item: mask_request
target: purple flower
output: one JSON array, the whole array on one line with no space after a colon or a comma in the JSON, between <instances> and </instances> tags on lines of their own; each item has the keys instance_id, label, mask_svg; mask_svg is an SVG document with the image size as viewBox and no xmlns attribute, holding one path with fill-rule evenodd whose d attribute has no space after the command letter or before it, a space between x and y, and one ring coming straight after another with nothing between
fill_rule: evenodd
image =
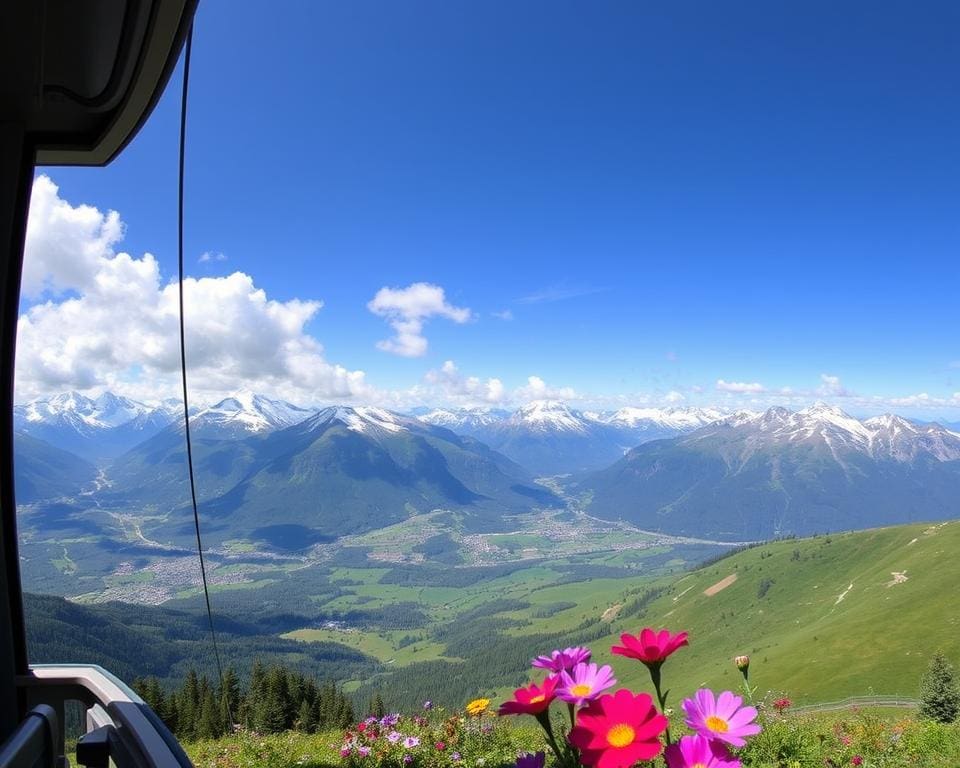
<instances>
[{"instance_id":1,"label":"purple flower","mask_svg":"<svg viewBox=\"0 0 960 768\"><path fill-rule=\"evenodd\" d=\"M423 708L424 710L428 710L432 709L433 706L432 701L428 700L423 702Z\"/></svg>"},{"instance_id":2,"label":"purple flower","mask_svg":"<svg viewBox=\"0 0 960 768\"><path fill-rule=\"evenodd\" d=\"M403 746L408 749L416 748L420 743L419 737L414 736L407 736L403 741Z\"/></svg>"},{"instance_id":3,"label":"purple flower","mask_svg":"<svg viewBox=\"0 0 960 768\"><path fill-rule=\"evenodd\" d=\"M749 706L744 707L742 698L729 691L724 691L717 697L710 689L699 689L693 698L684 700L682 705L687 715L686 725L709 740L719 740L735 747L743 747L746 743L745 738L761 732L761 727L753 721L757 718L757 709Z\"/></svg>"},{"instance_id":4,"label":"purple flower","mask_svg":"<svg viewBox=\"0 0 960 768\"><path fill-rule=\"evenodd\" d=\"M578 663L571 672L564 671L560 672L560 686L556 689L557 696L563 700L577 705L581 705L594 699L607 689L613 687L616 683L611 667L607 665L600 667L594 663Z\"/></svg>"},{"instance_id":5,"label":"purple flower","mask_svg":"<svg viewBox=\"0 0 960 768\"><path fill-rule=\"evenodd\" d=\"M360 746L357 750L358 754L362 757L367 757L370 753L370 748L366 746Z\"/></svg>"},{"instance_id":6,"label":"purple flower","mask_svg":"<svg viewBox=\"0 0 960 768\"><path fill-rule=\"evenodd\" d=\"M400 719L400 715L397 713L393 713L384 716L380 721L380 725L383 727L392 727L396 725Z\"/></svg>"},{"instance_id":7,"label":"purple flower","mask_svg":"<svg viewBox=\"0 0 960 768\"><path fill-rule=\"evenodd\" d=\"M402 759L404 764L409 764L413 762L413 757L409 754L405 754Z\"/></svg>"},{"instance_id":8,"label":"purple flower","mask_svg":"<svg viewBox=\"0 0 960 768\"><path fill-rule=\"evenodd\" d=\"M730 754L726 746L722 742L710 740L699 734L683 736L679 741L667 746L664 755L668 768L691 768L695 766L703 766L703 768L743 768L740 760Z\"/></svg>"},{"instance_id":9,"label":"purple flower","mask_svg":"<svg viewBox=\"0 0 960 768\"><path fill-rule=\"evenodd\" d=\"M573 647L560 650L553 650L549 656L539 656L531 661L532 666L546 669L557 673L567 670L572 670L577 664L589 662L592 652L586 647Z\"/></svg>"},{"instance_id":10,"label":"purple flower","mask_svg":"<svg viewBox=\"0 0 960 768\"><path fill-rule=\"evenodd\" d=\"M535 753L523 753L519 754L514 768L544 768L545 762L545 753L542 751Z\"/></svg>"},{"instance_id":11,"label":"purple flower","mask_svg":"<svg viewBox=\"0 0 960 768\"><path fill-rule=\"evenodd\" d=\"M402 738L402 734L394 730L387 734L386 739L391 743L395 744L399 742Z\"/></svg>"},{"instance_id":12,"label":"purple flower","mask_svg":"<svg viewBox=\"0 0 960 768\"><path fill-rule=\"evenodd\" d=\"M451 760L455 762L461 761L462 757L461 753L457 752L453 752L451 755Z\"/></svg>"}]
</instances>

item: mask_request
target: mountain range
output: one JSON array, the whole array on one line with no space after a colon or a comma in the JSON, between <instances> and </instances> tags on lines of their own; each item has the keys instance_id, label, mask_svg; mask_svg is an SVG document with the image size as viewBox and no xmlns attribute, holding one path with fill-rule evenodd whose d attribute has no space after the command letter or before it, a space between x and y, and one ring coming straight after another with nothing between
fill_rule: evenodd
<instances>
[{"instance_id":1,"label":"mountain range","mask_svg":"<svg viewBox=\"0 0 960 768\"><path fill-rule=\"evenodd\" d=\"M245 538L287 548L390 525L420 511L451 510L466 530L505 530L512 515L565 503L534 478L552 474L597 518L629 521L644 529L701 538L742 541L960 516L960 434L936 424L924 424L889 415L860 420L823 403L794 413L783 408L727 414L715 409L623 409L608 413L583 412L554 401L537 401L511 412L492 409L433 410L407 416L375 407L304 408L244 391L191 414L197 490L213 541ZM72 393L18 406L17 475L19 499L28 502L93 492L92 479L101 472L95 499L117 508L128 504L157 513L147 533L156 540L177 543L190 535L184 427L172 402L152 408L108 393L94 400ZM109 449L90 447L102 438Z\"/></svg>"},{"instance_id":2,"label":"mountain range","mask_svg":"<svg viewBox=\"0 0 960 768\"><path fill-rule=\"evenodd\" d=\"M585 478L577 487L590 499L589 511L602 518L629 520L642 528L682 535L729 540L754 540L960 516L960 435L935 424L918 424L890 414L860 421L831 406L819 404L796 412L774 407L761 414L736 413L682 437L641 444L609 467Z\"/></svg>"},{"instance_id":3,"label":"mountain range","mask_svg":"<svg viewBox=\"0 0 960 768\"><path fill-rule=\"evenodd\" d=\"M281 428L250 430L241 438L232 428L215 436L201 429L193 445L198 494L209 522L206 528L213 539L246 538L265 541L281 548L299 548L322 540L390 525L415 513L443 509L457 511L466 530L499 529L508 515L530 511L534 506L561 506L553 493L533 483L531 473L475 439L376 407L328 407L293 425ZM103 497L118 503L131 501L171 509L189 498L182 425L172 425L117 459L109 469L111 485ZM162 527L153 534L175 540L190 534L189 519L180 517L182 524Z\"/></svg>"},{"instance_id":4,"label":"mountain range","mask_svg":"<svg viewBox=\"0 0 960 768\"><path fill-rule=\"evenodd\" d=\"M721 418L726 414L716 409L678 408L655 409L627 407L611 413L583 412L558 401L536 401L520 408L513 413L492 409L435 410L420 416L421 420L475 437L538 474L547 475L578 473L602 468L622 457L627 450L646 441L684 434Z\"/></svg>"}]
</instances>

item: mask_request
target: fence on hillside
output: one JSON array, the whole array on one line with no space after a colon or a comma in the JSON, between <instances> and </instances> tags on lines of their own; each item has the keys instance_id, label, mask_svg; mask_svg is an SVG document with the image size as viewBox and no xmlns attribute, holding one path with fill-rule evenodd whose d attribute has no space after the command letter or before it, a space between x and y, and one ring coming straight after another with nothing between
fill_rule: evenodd
<instances>
[{"instance_id":1,"label":"fence on hillside","mask_svg":"<svg viewBox=\"0 0 960 768\"><path fill-rule=\"evenodd\" d=\"M919 704L919 700L911 698L898 696L871 695L850 697L836 701L792 707L790 711L795 713L810 712L823 712L840 710L863 706L876 707L909 708L916 708Z\"/></svg>"}]
</instances>

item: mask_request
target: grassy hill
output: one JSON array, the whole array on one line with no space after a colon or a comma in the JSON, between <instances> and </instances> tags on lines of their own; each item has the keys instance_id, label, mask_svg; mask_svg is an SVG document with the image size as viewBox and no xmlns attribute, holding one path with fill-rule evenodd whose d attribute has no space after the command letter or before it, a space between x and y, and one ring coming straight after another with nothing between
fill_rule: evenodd
<instances>
[{"instance_id":1,"label":"grassy hill","mask_svg":"<svg viewBox=\"0 0 960 768\"><path fill-rule=\"evenodd\" d=\"M785 691L796 703L830 700L852 695L878 694L917 695L919 678L933 652L939 649L960 663L960 522L902 526L773 543L744 551L677 579L646 610L641 623L690 633L691 645L677 654L665 667L665 679L678 693L702 684L731 687L739 683L739 675L730 661L735 654L748 653L752 659L752 680L761 690ZM634 686L647 682L643 668L618 657L614 664L621 682ZM607 648L616 635L593 642L595 649ZM632 620L623 630L637 631L640 624Z\"/></svg>"}]
</instances>

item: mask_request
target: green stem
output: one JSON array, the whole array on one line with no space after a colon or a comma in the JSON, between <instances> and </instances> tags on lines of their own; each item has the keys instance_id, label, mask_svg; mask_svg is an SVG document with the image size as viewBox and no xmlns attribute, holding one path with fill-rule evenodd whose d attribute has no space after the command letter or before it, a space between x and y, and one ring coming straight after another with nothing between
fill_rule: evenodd
<instances>
[{"instance_id":1,"label":"green stem","mask_svg":"<svg viewBox=\"0 0 960 768\"><path fill-rule=\"evenodd\" d=\"M655 664L648 667L658 700L661 712L666 718L666 698L667 694L663 693L661 689L661 672L659 664ZM665 731L666 743L669 746L672 742L669 726L669 720Z\"/></svg>"},{"instance_id":2,"label":"green stem","mask_svg":"<svg viewBox=\"0 0 960 768\"><path fill-rule=\"evenodd\" d=\"M559 765L564 766L566 762L561 752L554 736L548 710L544 711L534 716L546 733L547 742L557 759Z\"/></svg>"},{"instance_id":3,"label":"green stem","mask_svg":"<svg viewBox=\"0 0 960 768\"><path fill-rule=\"evenodd\" d=\"M746 692L747 698L750 704L753 705L753 692L749 684L748 675L749 673L748 668L742 671L744 682L743 686Z\"/></svg>"},{"instance_id":4,"label":"green stem","mask_svg":"<svg viewBox=\"0 0 960 768\"><path fill-rule=\"evenodd\" d=\"M575 706L573 702L568 702L568 706L571 729L575 727Z\"/></svg>"}]
</instances>

